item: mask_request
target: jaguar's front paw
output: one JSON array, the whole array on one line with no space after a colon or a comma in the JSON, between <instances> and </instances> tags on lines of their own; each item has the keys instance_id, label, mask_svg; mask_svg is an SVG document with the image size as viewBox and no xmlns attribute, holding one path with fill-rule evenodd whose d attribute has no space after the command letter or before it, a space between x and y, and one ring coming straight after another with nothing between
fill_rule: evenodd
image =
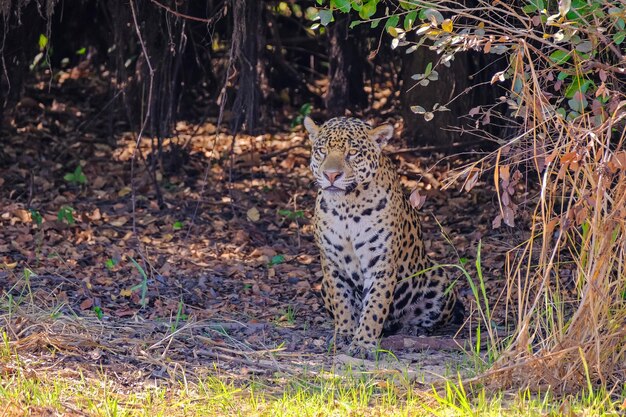
<instances>
[{"instance_id":1,"label":"jaguar's front paw","mask_svg":"<svg viewBox=\"0 0 626 417\"><path fill-rule=\"evenodd\" d=\"M351 335L337 333L335 332L328 337L326 345L329 351L341 351L346 349L350 345L350 341L352 337Z\"/></svg>"},{"instance_id":2,"label":"jaguar's front paw","mask_svg":"<svg viewBox=\"0 0 626 417\"><path fill-rule=\"evenodd\" d=\"M348 351L349 355L353 357L362 359L373 360L378 359L380 351L379 352L377 344L373 342L369 343L365 342L359 342L353 341L350 345Z\"/></svg>"}]
</instances>

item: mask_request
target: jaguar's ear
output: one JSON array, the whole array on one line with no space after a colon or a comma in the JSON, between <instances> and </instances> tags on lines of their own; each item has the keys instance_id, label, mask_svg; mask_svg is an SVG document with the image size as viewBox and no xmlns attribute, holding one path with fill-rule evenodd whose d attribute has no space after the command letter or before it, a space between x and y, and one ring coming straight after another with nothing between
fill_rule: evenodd
<instances>
[{"instance_id":1,"label":"jaguar's ear","mask_svg":"<svg viewBox=\"0 0 626 417\"><path fill-rule=\"evenodd\" d=\"M370 139L375 143L381 148L388 143L388 142L392 137L394 133L393 126L386 124L387 125L382 125L373 129L369 133Z\"/></svg>"},{"instance_id":2,"label":"jaguar's ear","mask_svg":"<svg viewBox=\"0 0 626 417\"><path fill-rule=\"evenodd\" d=\"M309 138L311 142L315 142L317 135L319 131L319 128L312 119L308 116L306 116L303 122L303 124L305 128L309 134Z\"/></svg>"}]
</instances>

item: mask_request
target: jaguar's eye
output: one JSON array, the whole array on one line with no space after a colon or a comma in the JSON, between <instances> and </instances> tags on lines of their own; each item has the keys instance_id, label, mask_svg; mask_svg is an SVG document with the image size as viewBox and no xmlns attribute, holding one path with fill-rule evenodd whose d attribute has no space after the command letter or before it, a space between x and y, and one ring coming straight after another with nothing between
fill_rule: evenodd
<instances>
[{"instance_id":1,"label":"jaguar's eye","mask_svg":"<svg viewBox=\"0 0 626 417\"><path fill-rule=\"evenodd\" d=\"M316 153L323 155L327 154L326 153L326 151L324 147L320 146L317 146L313 148L313 152Z\"/></svg>"},{"instance_id":2,"label":"jaguar's eye","mask_svg":"<svg viewBox=\"0 0 626 417\"><path fill-rule=\"evenodd\" d=\"M348 151L348 155L351 157L355 156L358 152L356 149L351 149Z\"/></svg>"}]
</instances>

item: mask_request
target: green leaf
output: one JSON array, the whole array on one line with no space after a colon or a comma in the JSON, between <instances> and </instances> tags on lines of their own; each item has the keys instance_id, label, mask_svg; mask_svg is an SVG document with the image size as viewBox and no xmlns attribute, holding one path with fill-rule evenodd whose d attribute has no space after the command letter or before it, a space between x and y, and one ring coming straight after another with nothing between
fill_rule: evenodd
<instances>
[{"instance_id":1,"label":"green leaf","mask_svg":"<svg viewBox=\"0 0 626 417\"><path fill-rule=\"evenodd\" d=\"M321 9L320 11L319 9L320 23L321 25L326 26L333 20L333 12L330 10L325 9Z\"/></svg>"},{"instance_id":2,"label":"green leaf","mask_svg":"<svg viewBox=\"0 0 626 417\"><path fill-rule=\"evenodd\" d=\"M299 114L305 116L310 114L312 110L312 104L310 103L306 103L302 105L299 110Z\"/></svg>"},{"instance_id":3,"label":"green leaf","mask_svg":"<svg viewBox=\"0 0 626 417\"><path fill-rule=\"evenodd\" d=\"M279 254L272 257L269 263L270 268L271 267L282 263L286 260L285 259L284 255Z\"/></svg>"},{"instance_id":4,"label":"green leaf","mask_svg":"<svg viewBox=\"0 0 626 417\"><path fill-rule=\"evenodd\" d=\"M300 210L298 210L294 212L290 210L286 209L278 209L278 214L291 220L299 218L304 218L304 211Z\"/></svg>"},{"instance_id":5,"label":"green leaf","mask_svg":"<svg viewBox=\"0 0 626 417\"><path fill-rule=\"evenodd\" d=\"M581 224L581 226L583 234L583 239L585 239L587 237L591 227L590 223L587 221L585 221L585 222Z\"/></svg>"},{"instance_id":6,"label":"green leaf","mask_svg":"<svg viewBox=\"0 0 626 417\"><path fill-rule=\"evenodd\" d=\"M414 10L406 14L404 18L403 26L405 31L408 31L412 28L415 21L417 17L417 11Z\"/></svg>"},{"instance_id":7,"label":"green leaf","mask_svg":"<svg viewBox=\"0 0 626 417\"><path fill-rule=\"evenodd\" d=\"M376 12L378 1L379 0L371 0L366 3L364 3L362 8L359 12L359 16L364 20L370 19Z\"/></svg>"},{"instance_id":8,"label":"green leaf","mask_svg":"<svg viewBox=\"0 0 626 417\"><path fill-rule=\"evenodd\" d=\"M117 264L117 261L111 258L110 258L105 261L105 267L110 270Z\"/></svg>"},{"instance_id":9,"label":"green leaf","mask_svg":"<svg viewBox=\"0 0 626 417\"><path fill-rule=\"evenodd\" d=\"M43 219L40 213L36 210L31 208L29 211L31 215L31 218L38 226L42 224Z\"/></svg>"},{"instance_id":10,"label":"green leaf","mask_svg":"<svg viewBox=\"0 0 626 417\"><path fill-rule=\"evenodd\" d=\"M575 77L572 82L567 88L565 92L565 97L569 99L569 98L573 98L576 92L586 93L589 87L593 85L593 81L586 79L582 79L578 77Z\"/></svg>"},{"instance_id":11,"label":"green leaf","mask_svg":"<svg viewBox=\"0 0 626 417\"><path fill-rule=\"evenodd\" d=\"M538 10L536 6L532 4L529 4L522 7L522 11L523 11L527 14L531 14Z\"/></svg>"},{"instance_id":12,"label":"green leaf","mask_svg":"<svg viewBox=\"0 0 626 417\"><path fill-rule=\"evenodd\" d=\"M76 51L77 56L78 55L85 55L86 53L86 48L84 47L81 48Z\"/></svg>"},{"instance_id":13,"label":"green leaf","mask_svg":"<svg viewBox=\"0 0 626 417\"><path fill-rule=\"evenodd\" d=\"M379 24L382 20L383 19L375 19L371 21L370 27L373 29L375 29Z\"/></svg>"},{"instance_id":14,"label":"green leaf","mask_svg":"<svg viewBox=\"0 0 626 417\"><path fill-rule=\"evenodd\" d=\"M586 0L573 0L571 4L570 9L566 15L567 20L573 20L579 22L585 22L585 18L584 20L583 17L589 14L591 10L588 5Z\"/></svg>"},{"instance_id":15,"label":"green leaf","mask_svg":"<svg viewBox=\"0 0 626 417\"><path fill-rule=\"evenodd\" d=\"M424 77L429 77L427 76L431 73L433 65L432 62L429 62L426 67L424 74Z\"/></svg>"},{"instance_id":16,"label":"green leaf","mask_svg":"<svg viewBox=\"0 0 626 417\"><path fill-rule=\"evenodd\" d=\"M99 320L102 320L104 314L102 308L98 306L94 306L96 307L93 307L93 310Z\"/></svg>"},{"instance_id":17,"label":"green leaf","mask_svg":"<svg viewBox=\"0 0 626 417\"><path fill-rule=\"evenodd\" d=\"M40 50L44 50L48 44L48 39L45 34L40 34L39 36L38 45L39 43L39 48Z\"/></svg>"},{"instance_id":18,"label":"green leaf","mask_svg":"<svg viewBox=\"0 0 626 417\"><path fill-rule=\"evenodd\" d=\"M63 222L64 221L70 225L74 224L73 210L71 207L67 206L62 206L59 210L57 214L57 218L59 222Z\"/></svg>"},{"instance_id":19,"label":"green leaf","mask_svg":"<svg viewBox=\"0 0 626 417\"><path fill-rule=\"evenodd\" d=\"M568 100L568 104L572 110L573 110L579 113L583 113L584 109L587 107L588 103L587 99L585 97L582 93L578 92L577 91L572 99Z\"/></svg>"},{"instance_id":20,"label":"green leaf","mask_svg":"<svg viewBox=\"0 0 626 417\"><path fill-rule=\"evenodd\" d=\"M530 0L529 3L535 5L538 10L542 10L546 8L544 0Z\"/></svg>"},{"instance_id":21,"label":"green leaf","mask_svg":"<svg viewBox=\"0 0 626 417\"><path fill-rule=\"evenodd\" d=\"M559 65L561 65L567 62L571 57L572 56L568 52L560 50L557 50L550 54L549 58L555 63Z\"/></svg>"},{"instance_id":22,"label":"green leaf","mask_svg":"<svg viewBox=\"0 0 626 417\"><path fill-rule=\"evenodd\" d=\"M363 4L359 2L351 2L350 4L353 11L360 12L363 6Z\"/></svg>"},{"instance_id":23,"label":"green leaf","mask_svg":"<svg viewBox=\"0 0 626 417\"><path fill-rule=\"evenodd\" d=\"M64 175L64 180L71 183L76 184L85 184L87 183L87 179L85 175L84 175L82 171L82 166L78 165L73 173L68 173Z\"/></svg>"},{"instance_id":24,"label":"green leaf","mask_svg":"<svg viewBox=\"0 0 626 417\"><path fill-rule=\"evenodd\" d=\"M350 30L351 29L365 22L358 20L356 20L351 22L349 28L350 26Z\"/></svg>"},{"instance_id":25,"label":"green leaf","mask_svg":"<svg viewBox=\"0 0 626 417\"><path fill-rule=\"evenodd\" d=\"M622 44L626 36L626 32L622 31L617 33L613 36L613 41L618 45Z\"/></svg>"},{"instance_id":26,"label":"green leaf","mask_svg":"<svg viewBox=\"0 0 626 417\"><path fill-rule=\"evenodd\" d=\"M351 9L351 7L350 0L331 0L331 7L337 8L338 9L344 13L348 13Z\"/></svg>"},{"instance_id":27,"label":"green leaf","mask_svg":"<svg viewBox=\"0 0 626 417\"><path fill-rule=\"evenodd\" d=\"M397 15L392 15L387 21L385 25L385 29L387 29L391 27L396 27L399 21L399 16Z\"/></svg>"},{"instance_id":28,"label":"green leaf","mask_svg":"<svg viewBox=\"0 0 626 417\"><path fill-rule=\"evenodd\" d=\"M173 225L173 229L175 230L179 230L183 228L183 222L179 221L176 221Z\"/></svg>"}]
</instances>

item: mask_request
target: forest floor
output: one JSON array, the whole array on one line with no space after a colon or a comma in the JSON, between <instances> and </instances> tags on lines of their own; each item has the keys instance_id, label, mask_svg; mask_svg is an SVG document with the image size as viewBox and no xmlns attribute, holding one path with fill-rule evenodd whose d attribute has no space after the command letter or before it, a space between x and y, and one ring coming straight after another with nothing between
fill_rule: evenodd
<instances>
[{"instance_id":1,"label":"forest floor","mask_svg":"<svg viewBox=\"0 0 626 417\"><path fill-rule=\"evenodd\" d=\"M165 141L160 160L153 158L151 140L144 139L133 162L136 134L121 129L100 113L107 101L95 95L86 100L80 80L67 79L64 85L34 85L3 124L0 164L0 307L4 344L0 372L4 381L22 374L45 382L57 378L106 380L117 392L130 392L148 386L187 384L220 376L234 391L255 381L280 396L287 382L306 375L318 379L326 372L342 375L363 371L380 382L392 377L428 389L431 383L471 376L483 369L482 354L471 351L477 342L472 319L457 333L453 330L418 338L400 334L383 339L382 347L394 353L377 362L356 360L327 348L333 326L320 301L320 263L312 237L311 219L315 192L308 166L309 148L301 127L257 136L216 134L216 125L210 119L200 124L178 122L175 136ZM506 286L502 279L506 252L524 237L514 228L491 228L499 209L491 181L481 179L469 193L458 184L442 189L452 172L478 156L474 153L449 157L436 153L393 153L404 145L397 138L387 149L397 163L407 190L417 187L426 200L421 210L427 250L436 262L464 266L474 278L479 241L482 273L496 324L504 324L505 303L498 301ZM466 279L456 268L448 268L458 281L460 293L470 314L476 306ZM61 415L79 414L80 405L68 403L53 411ZM154 178L145 166L158 163L161 169ZM43 406L30 412L43 415L51 411ZM17 398L8 407L19 407L23 399ZM154 190L158 182L162 205Z\"/></svg>"}]
</instances>

